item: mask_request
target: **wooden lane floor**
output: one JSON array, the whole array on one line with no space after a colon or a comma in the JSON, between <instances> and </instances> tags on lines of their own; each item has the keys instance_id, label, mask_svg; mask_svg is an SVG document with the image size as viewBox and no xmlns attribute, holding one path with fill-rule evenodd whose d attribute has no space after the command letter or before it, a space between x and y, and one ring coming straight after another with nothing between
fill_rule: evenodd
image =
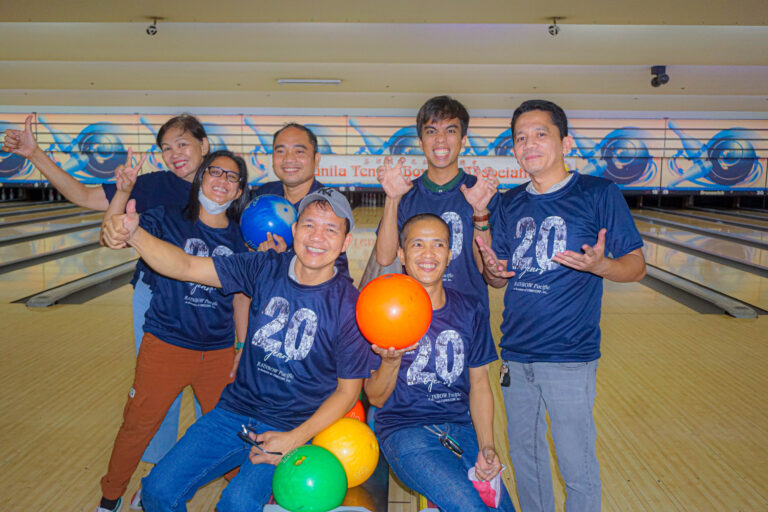
<instances>
[{"instance_id":1,"label":"wooden lane floor","mask_svg":"<svg viewBox=\"0 0 768 512\"><path fill-rule=\"evenodd\" d=\"M49 237L20 242L5 246L0 246L0 262L4 262L26 258L45 253L87 243L98 242L100 229L98 228L92 228L60 235L54 235Z\"/></svg>"},{"instance_id":2,"label":"wooden lane floor","mask_svg":"<svg viewBox=\"0 0 768 512\"><path fill-rule=\"evenodd\" d=\"M768 510L768 403L767 343L768 317L746 320L717 315L702 315L642 285L606 283L601 325L603 338L595 413L605 512L652 512L749 511ZM105 470L133 376L135 358L130 309L130 286L125 286L81 305L61 305L33 311L20 304L0 304L3 356L0 360L0 493L4 510L40 510L93 511L100 496L99 481ZM188 505L190 512L212 511L225 482L219 479L200 490ZM499 337L503 290L491 291L491 321L495 339ZM141 463L130 483L125 497L129 499L151 466ZM193 421L192 403L186 390L182 408L182 430ZM555 471L557 512L563 511L564 485ZM505 420L497 413L496 423L503 434ZM351 268L361 268L365 263L350 261ZM352 255L367 255L361 246ZM391 506L390 511L415 509ZM360 227L375 229L375 222ZM362 218L360 209L355 210L356 219ZM505 443L496 441L501 452Z\"/></svg>"},{"instance_id":3,"label":"wooden lane floor","mask_svg":"<svg viewBox=\"0 0 768 512\"><path fill-rule=\"evenodd\" d=\"M0 302L11 302L75 280L137 258L136 252L131 249L115 250L99 248L88 251L5 273L0 275Z\"/></svg>"},{"instance_id":4,"label":"wooden lane floor","mask_svg":"<svg viewBox=\"0 0 768 512\"><path fill-rule=\"evenodd\" d=\"M768 232L764 232L753 230L746 228L697 219L682 217L650 210L640 209L633 209L632 213L654 218L655 219L665 220L698 227L726 234L730 234L747 239L763 243L768 243Z\"/></svg>"},{"instance_id":5,"label":"wooden lane floor","mask_svg":"<svg viewBox=\"0 0 768 512\"><path fill-rule=\"evenodd\" d=\"M723 213L718 213L707 211L681 209L679 210L670 210L669 213L673 213L677 212L688 215L694 215L717 221L732 222L738 222L744 224L749 224L762 229L768 229L768 218L764 219L766 220L739 218Z\"/></svg>"},{"instance_id":6,"label":"wooden lane floor","mask_svg":"<svg viewBox=\"0 0 768 512\"><path fill-rule=\"evenodd\" d=\"M90 210L83 208L74 207L53 211L33 212L10 216L6 216L0 215L0 229L7 223L11 224L29 222L37 220L43 222L52 217L64 218L87 214Z\"/></svg>"},{"instance_id":7,"label":"wooden lane floor","mask_svg":"<svg viewBox=\"0 0 768 512\"><path fill-rule=\"evenodd\" d=\"M647 263L737 299L768 311L768 278L763 277L673 249L646 240L643 250Z\"/></svg>"},{"instance_id":8,"label":"wooden lane floor","mask_svg":"<svg viewBox=\"0 0 768 512\"><path fill-rule=\"evenodd\" d=\"M70 226L75 227L99 220L103 217L103 213L96 213L71 218L57 219L55 220L9 227L5 228L0 227L0 239L11 236L18 235L39 233L43 233L52 229Z\"/></svg>"},{"instance_id":9,"label":"wooden lane floor","mask_svg":"<svg viewBox=\"0 0 768 512\"><path fill-rule=\"evenodd\" d=\"M736 209L735 212L742 214L758 216L768 219L768 210L754 209Z\"/></svg>"},{"instance_id":10,"label":"wooden lane floor","mask_svg":"<svg viewBox=\"0 0 768 512\"><path fill-rule=\"evenodd\" d=\"M737 260L746 264L753 264L768 268L768 251L738 243L710 237L701 234L693 233L680 229L650 223L636 219L635 223L641 234L648 234L672 242L692 246L696 249Z\"/></svg>"},{"instance_id":11,"label":"wooden lane floor","mask_svg":"<svg viewBox=\"0 0 768 512\"><path fill-rule=\"evenodd\" d=\"M8 213L25 211L33 214L35 211L70 205L70 203L64 202L21 202L17 201L12 204L0 204L0 216L6 215Z\"/></svg>"}]
</instances>

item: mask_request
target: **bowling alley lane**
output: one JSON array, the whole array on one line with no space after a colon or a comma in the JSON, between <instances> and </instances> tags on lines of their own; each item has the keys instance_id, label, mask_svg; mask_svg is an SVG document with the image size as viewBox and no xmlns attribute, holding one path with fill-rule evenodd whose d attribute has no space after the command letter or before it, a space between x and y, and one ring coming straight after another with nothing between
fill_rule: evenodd
<instances>
[{"instance_id":1,"label":"bowling alley lane","mask_svg":"<svg viewBox=\"0 0 768 512\"><path fill-rule=\"evenodd\" d=\"M652 265L747 303L768 310L768 279L754 274L716 263L712 261L646 241L643 249L647 262Z\"/></svg>"},{"instance_id":2,"label":"bowling alley lane","mask_svg":"<svg viewBox=\"0 0 768 512\"><path fill-rule=\"evenodd\" d=\"M757 228L762 228L768 230L768 217L764 220L741 218L736 217L723 213L719 213L697 210L681 209L679 210L669 210L670 214L678 213L688 215L694 215L698 217L704 217L715 221L734 222L742 224L749 224L754 226Z\"/></svg>"},{"instance_id":3,"label":"bowling alley lane","mask_svg":"<svg viewBox=\"0 0 768 512\"><path fill-rule=\"evenodd\" d=\"M735 212L740 214L747 215L764 218L764 219L768 220L768 211L764 210L754 209L736 209Z\"/></svg>"},{"instance_id":4,"label":"bowling alley lane","mask_svg":"<svg viewBox=\"0 0 768 512\"><path fill-rule=\"evenodd\" d=\"M15 202L12 203L0 205L0 216L7 215L8 213L21 212L33 213L37 211L51 208L67 206L75 207L69 203L57 202Z\"/></svg>"},{"instance_id":5,"label":"bowling alley lane","mask_svg":"<svg viewBox=\"0 0 768 512\"><path fill-rule=\"evenodd\" d=\"M715 255L733 259L746 264L750 264L768 268L768 251L754 247L747 246L738 242L732 242L686 231L681 229L654 224L637 219L635 223L641 234L646 234L676 243L691 246L695 249Z\"/></svg>"},{"instance_id":6,"label":"bowling alley lane","mask_svg":"<svg viewBox=\"0 0 768 512\"><path fill-rule=\"evenodd\" d=\"M99 242L99 228L91 228L61 235L53 235L49 237L28 241L21 242L6 246L0 246L0 262L5 262L27 258L47 253L53 251L67 248L85 243Z\"/></svg>"},{"instance_id":7,"label":"bowling alley lane","mask_svg":"<svg viewBox=\"0 0 768 512\"><path fill-rule=\"evenodd\" d=\"M52 211L34 212L18 215L8 216L3 215L0 211L0 227L2 227L5 222L12 223L37 220L45 221L46 218L50 217L83 215L90 210L78 207L66 208Z\"/></svg>"},{"instance_id":8,"label":"bowling alley lane","mask_svg":"<svg viewBox=\"0 0 768 512\"><path fill-rule=\"evenodd\" d=\"M103 217L103 213L99 212L95 213L76 217L52 220L53 221L41 221L37 223L33 223L5 228L0 227L0 239L7 237L16 235L41 233L52 229L56 229L70 226L73 227L90 222L99 220Z\"/></svg>"},{"instance_id":9,"label":"bowling alley lane","mask_svg":"<svg viewBox=\"0 0 768 512\"><path fill-rule=\"evenodd\" d=\"M136 254L133 249L113 250L102 248L93 250L17 270L0 275L0 302L6 303L41 292L50 288L58 286L137 258Z\"/></svg>"},{"instance_id":10,"label":"bowling alley lane","mask_svg":"<svg viewBox=\"0 0 768 512\"><path fill-rule=\"evenodd\" d=\"M709 221L678 216L666 213L642 209L633 209L631 213L656 219L685 224L725 234L729 234L735 237L768 244L768 232L763 232L741 227L718 223L713 221Z\"/></svg>"}]
</instances>

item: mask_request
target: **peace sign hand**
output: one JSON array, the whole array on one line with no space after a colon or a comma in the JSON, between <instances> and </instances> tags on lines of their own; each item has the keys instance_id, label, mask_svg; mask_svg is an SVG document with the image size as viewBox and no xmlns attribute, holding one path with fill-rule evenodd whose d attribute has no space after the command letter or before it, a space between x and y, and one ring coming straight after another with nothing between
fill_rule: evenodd
<instances>
[{"instance_id":1,"label":"peace sign hand","mask_svg":"<svg viewBox=\"0 0 768 512\"><path fill-rule=\"evenodd\" d=\"M127 154L126 163L118 166L114 172L116 179L116 186L118 190L130 194L135 184L138 174L146 160L148 154L144 153L138 164L136 166L132 166L132 149L129 147Z\"/></svg>"}]
</instances>

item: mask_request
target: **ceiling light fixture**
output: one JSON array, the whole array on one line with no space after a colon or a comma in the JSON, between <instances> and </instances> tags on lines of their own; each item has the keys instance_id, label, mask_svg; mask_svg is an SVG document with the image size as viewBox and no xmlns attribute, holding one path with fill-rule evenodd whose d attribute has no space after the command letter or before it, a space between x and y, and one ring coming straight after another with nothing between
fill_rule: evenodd
<instances>
[{"instance_id":1,"label":"ceiling light fixture","mask_svg":"<svg viewBox=\"0 0 768 512\"><path fill-rule=\"evenodd\" d=\"M340 85L342 81L339 79L315 79L299 78L293 79L285 78L277 79L278 85Z\"/></svg>"}]
</instances>

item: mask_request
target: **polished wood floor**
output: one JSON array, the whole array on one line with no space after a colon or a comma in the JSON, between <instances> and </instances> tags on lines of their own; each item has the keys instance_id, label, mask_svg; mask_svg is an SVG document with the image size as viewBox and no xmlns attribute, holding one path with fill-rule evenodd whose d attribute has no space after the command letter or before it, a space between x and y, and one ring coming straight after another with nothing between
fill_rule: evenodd
<instances>
[{"instance_id":1,"label":"polished wood floor","mask_svg":"<svg viewBox=\"0 0 768 512\"><path fill-rule=\"evenodd\" d=\"M595 414L598 427L598 455L602 465L604 511L768 511L768 382L768 319L740 320L718 315L701 315L641 285L606 284L603 311L603 353L598 374L598 392ZM55 306L41 311L27 309L23 304L0 304L0 511L93 511L100 495L99 480L104 473L133 373L134 355L130 317L130 288L125 286L82 305ZM352 275L359 279L371 249L379 209L356 209L360 232L349 253ZM200 491L188 507L190 511L211 511L224 484L218 480ZM502 306L502 291L492 292L492 321L497 338ZM142 463L128 488L128 499L150 467ZM193 420L190 399L186 396L181 419L185 427ZM559 511L565 498L561 480L556 477L555 488ZM415 510L415 502L392 504L390 510ZM8 295L14 281L2 281L0 295ZM503 439L503 415L497 414L499 438Z\"/></svg>"}]
</instances>

